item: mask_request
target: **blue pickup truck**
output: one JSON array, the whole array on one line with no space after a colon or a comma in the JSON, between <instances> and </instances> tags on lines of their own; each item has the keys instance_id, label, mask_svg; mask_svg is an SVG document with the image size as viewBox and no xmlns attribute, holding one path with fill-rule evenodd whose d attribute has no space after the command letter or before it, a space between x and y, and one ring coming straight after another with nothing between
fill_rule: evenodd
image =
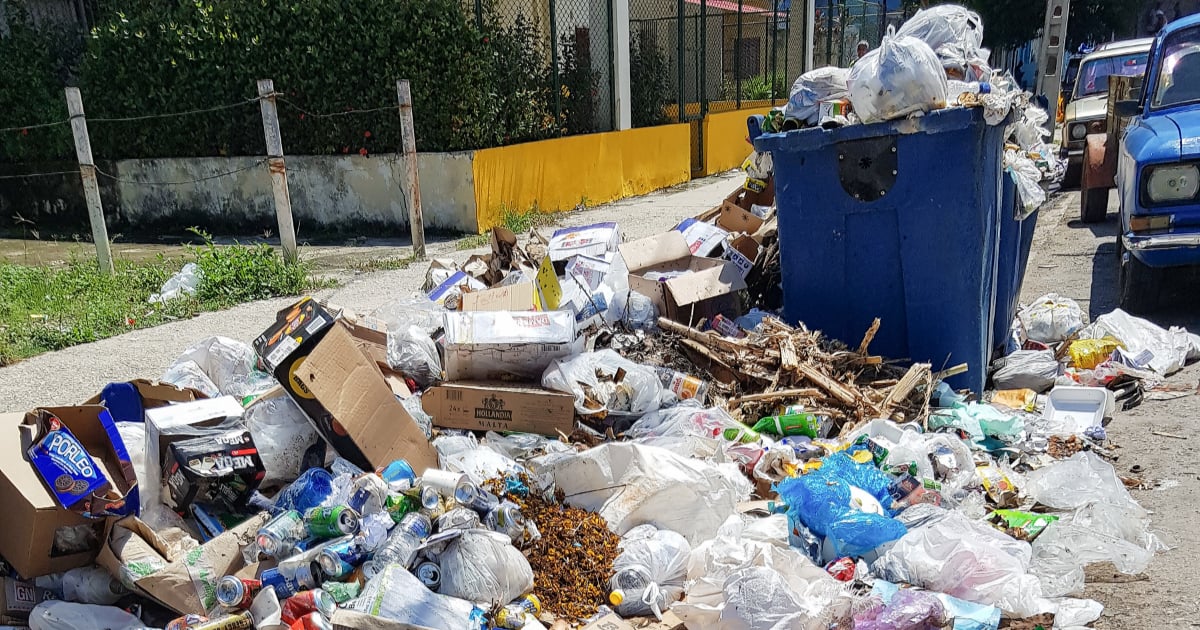
<instances>
[{"instance_id":1,"label":"blue pickup truck","mask_svg":"<svg viewBox=\"0 0 1200 630\"><path fill-rule=\"evenodd\" d=\"M1200 266L1200 15L1193 15L1168 24L1155 39L1139 100L1120 102L1116 105L1117 114L1133 116L1122 137L1115 176L1120 203L1120 232L1118 239L1120 265L1119 292L1121 307L1136 313L1156 307L1163 283L1179 275L1180 268Z\"/></svg>"}]
</instances>

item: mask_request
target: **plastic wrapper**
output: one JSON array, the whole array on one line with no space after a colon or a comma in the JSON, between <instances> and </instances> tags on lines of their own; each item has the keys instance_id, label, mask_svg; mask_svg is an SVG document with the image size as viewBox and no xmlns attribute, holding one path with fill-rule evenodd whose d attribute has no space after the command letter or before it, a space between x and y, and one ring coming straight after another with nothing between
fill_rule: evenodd
<instances>
[{"instance_id":1,"label":"plastic wrapper","mask_svg":"<svg viewBox=\"0 0 1200 630\"><path fill-rule=\"evenodd\" d=\"M1041 297L1019 312L1018 316L1029 339L1043 343L1054 343L1061 342L1082 329L1086 323L1082 310L1074 300L1051 293Z\"/></svg>"},{"instance_id":2,"label":"plastic wrapper","mask_svg":"<svg viewBox=\"0 0 1200 630\"><path fill-rule=\"evenodd\" d=\"M1155 552L1163 548L1157 537L1149 531L1149 521L1144 512L1130 508L1103 503L1093 503L1078 509L1074 514L1063 517L1047 526L1033 543L1033 573L1040 578L1045 596L1069 595L1082 592L1084 585L1084 567L1093 563L1110 562L1119 572L1132 575L1142 572L1149 566Z\"/></svg>"},{"instance_id":3,"label":"plastic wrapper","mask_svg":"<svg viewBox=\"0 0 1200 630\"><path fill-rule=\"evenodd\" d=\"M41 603L34 607L29 617L29 630L152 630L135 616L115 607L84 604L50 600Z\"/></svg>"},{"instance_id":4,"label":"plastic wrapper","mask_svg":"<svg viewBox=\"0 0 1200 630\"><path fill-rule=\"evenodd\" d=\"M1200 357L1200 338L1179 327L1164 329L1144 319L1133 316L1120 309L1116 309L1109 313L1100 316L1080 337L1096 339L1110 336L1120 341L1125 347L1123 354L1135 358L1136 367L1145 367L1163 376L1171 374L1181 369L1187 361Z\"/></svg>"},{"instance_id":5,"label":"plastic wrapper","mask_svg":"<svg viewBox=\"0 0 1200 630\"><path fill-rule=\"evenodd\" d=\"M1059 374L1060 366L1053 351L1019 350L993 362L992 382L996 389L1029 389L1042 394L1052 388Z\"/></svg>"},{"instance_id":6,"label":"plastic wrapper","mask_svg":"<svg viewBox=\"0 0 1200 630\"><path fill-rule=\"evenodd\" d=\"M531 460L528 464L534 475L552 477L556 485L566 496L567 504L600 514L615 533L622 534L639 525L647 523L680 533L693 544L711 537L728 517L737 513L737 504L748 499L752 489L751 484L734 464L719 465L695 459L661 448L626 442L605 443L581 453L556 453Z\"/></svg>"},{"instance_id":7,"label":"plastic wrapper","mask_svg":"<svg viewBox=\"0 0 1200 630\"><path fill-rule=\"evenodd\" d=\"M1057 509L1073 509L1095 502L1106 503L1127 508L1144 514L1143 510L1131 496L1112 466L1098 456L1088 451L1083 451L1028 473L1024 488L1025 494L1039 503Z\"/></svg>"},{"instance_id":8,"label":"plastic wrapper","mask_svg":"<svg viewBox=\"0 0 1200 630\"><path fill-rule=\"evenodd\" d=\"M257 401L245 410L245 421L254 439L265 469L264 487L291 482L307 469L324 465L325 448L322 440L303 412L290 397L281 396Z\"/></svg>"},{"instance_id":9,"label":"plastic wrapper","mask_svg":"<svg viewBox=\"0 0 1200 630\"><path fill-rule=\"evenodd\" d=\"M1068 350L1072 365L1077 368L1090 370L1109 359L1114 350L1122 346L1121 342L1110 336L1097 339L1079 339L1070 343Z\"/></svg>"},{"instance_id":10,"label":"plastic wrapper","mask_svg":"<svg viewBox=\"0 0 1200 630\"><path fill-rule=\"evenodd\" d=\"M789 506L788 516L790 520L802 523L816 534L828 538L832 544L835 556L861 556L886 543L904 536L907 530L903 524L891 518L891 499L887 489L892 480L872 465L856 463L843 453L837 453L823 459L821 468L802 476L786 479L777 485L780 498ZM854 507L865 499L857 493L865 493L875 500L879 511L866 511Z\"/></svg>"},{"instance_id":11,"label":"plastic wrapper","mask_svg":"<svg viewBox=\"0 0 1200 630\"><path fill-rule=\"evenodd\" d=\"M481 619L481 612L470 603L461 599L432 592L414 575L401 565L391 563L366 583L359 597L346 603L342 608L420 627L437 628L477 628L482 626L474 619Z\"/></svg>"},{"instance_id":12,"label":"plastic wrapper","mask_svg":"<svg viewBox=\"0 0 1200 630\"><path fill-rule=\"evenodd\" d=\"M621 551L613 563L613 576L610 582L610 591L622 591L623 599L615 608L622 617L653 615L660 618L669 605L683 596L691 547L684 537L675 532L659 529L651 525L642 525L632 529L622 537Z\"/></svg>"},{"instance_id":13,"label":"plastic wrapper","mask_svg":"<svg viewBox=\"0 0 1200 630\"><path fill-rule=\"evenodd\" d=\"M944 59L951 62L956 61L965 66L971 60L988 61L986 51L982 49L983 35L983 22L978 14L963 7L955 5L940 5L919 11L901 25L896 34L920 39Z\"/></svg>"},{"instance_id":14,"label":"plastic wrapper","mask_svg":"<svg viewBox=\"0 0 1200 630\"><path fill-rule=\"evenodd\" d=\"M891 582L901 582L940 592L972 602L992 605L1018 616L1037 614L1043 607L1041 586L1038 578L1028 572L1032 553L1030 545L956 512L950 513L926 526L913 529L884 552L872 565L872 570L879 576Z\"/></svg>"},{"instance_id":15,"label":"plastic wrapper","mask_svg":"<svg viewBox=\"0 0 1200 630\"><path fill-rule=\"evenodd\" d=\"M792 86L787 104L784 109L784 118L796 120L810 124L817 124L821 101L829 99L844 98L847 94L847 85L848 69L828 66L809 71L799 76Z\"/></svg>"},{"instance_id":16,"label":"plastic wrapper","mask_svg":"<svg viewBox=\"0 0 1200 630\"><path fill-rule=\"evenodd\" d=\"M151 303L164 303L182 296L195 294L204 275L196 263L186 263L180 271L170 277L162 286L159 292L151 295L147 300Z\"/></svg>"},{"instance_id":17,"label":"plastic wrapper","mask_svg":"<svg viewBox=\"0 0 1200 630\"><path fill-rule=\"evenodd\" d=\"M227 337L213 336L205 339L185 350L168 370L168 376L176 365L188 361L193 361L209 377L221 394L233 396L239 399L263 393L275 386L276 382L272 376L257 369L258 357L249 345ZM161 380L175 383L165 375Z\"/></svg>"},{"instance_id":18,"label":"plastic wrapper","mask_svg":"<svg viewBox=\"0 0 1200 630\"><path fill-rule=\"evenodd\" d=\"M106 570L97 566L88 566L67 571L63 576L63 595L66 600L79 603L109 606L114 604L130 592Z\"/></svg>"},{"instance_id":19,"label":"plastic wrapper","mask_svg":"<svg viewBox=\"0 0 1200 630\"><path fill-rule=\"evenodd\" d=\"M542 386L548 389L569 393L575 395L575 409L580 416L635 420L645 414L675 401L675 395L662 387L655 369L628 360L611 350L607 349L555 360L543 374ZM615 381L621 375L623 380Z\"/></svg>"},{"instance_id":20,"label":"plastic wrapper","mask_svg":"<svg viewBox=\"0 0 1200 630\"><path fill-rule=\"evenodd\" d=\"M390 367L413 379L422 388L430 386L442 378L442 361L436 344L425 329L417 325L411 325L406 327L397 329L389 328L387 335L387 362Z\"/></svg>"},{"instance_id":21,"label":"plastic wrapper","mask_svg":"<svg viewBox=\"0 0 1200 630\"><path fill-rule=\"evenodd\" d=\"M889 29L879 48L871 51L859 60L850 71L847 80L849 98L855 112L865 124L901 118L910 114L944 108L947 100L946 74L933 50L924 42L916 38L897 35Z\"/></svg>"},{"instance_id":22,"label":"plastic wrapper","mask_svg":"<svg viewBox=\"0 0 1200 630\"><path fill-rule=\"evenodd\" d=\"M662 446L673 444L682 448L692 456L701 459L712 459L717 452L722 453L726 460L751 465L762 456L764 448L763 439L746 442L731 436L737 436L746 431L746 427L732 418L727 412L717 407L705 408L697 401L690 399L678 404L646 414L626 430L625 436L636 442Z\"/></svg>"},{"instance_id":23,"label":"plastic wrapper","mask_svg":"<svg viewBox=\"0 0 1200 630\"><path fill-rule=\"evenodd\" d=\"M1012 150L1005 152L1005 164L1008 171L1013 176L1017 191L1023 207L1022 218L1027 216L1046 202L1047 196L1045 191L1040 185L1042 174L1033 161L1024 155Z\"/></svg>"},{"instance_id":24,"label":"plastic wrapper","mask_svg":"<svg viewBox=\"0 0 1200 630\"><path fill-rule=\"evenodd\" d=\"M437 559L442 571L442 583L438 590L439 594L475 602L498 605L510 602L533 588L533 571L523 554L513 546L508 536L482 529L464 530L459 537L451 541Z\"/></svg>"},{"instance_id":25,"label":"plastic wrapper","mask_svg":"<svg viewBox=\"0 0 1200 630\"><path fill-rule=\"evenodd\" d=\"M871 609L854 617L854 630L932 630L946 627L950 622L945 609L941 602L932 593L908 589L895 593L889 601Z\"/></svg>"},{"instance_id":26,"label":"plastic wrapper","mask_svg":"<svg viewBox=\"0 0 1200 630\"><path fill-rule=\"evenodd\" d=\"M212 398L219 397L221 392L215 383L195 361L187 360L185 361L177 361L168 368L160 379L162 382L171 384L181 387L194 389L202 393L207 397Z\"/></svg>"}]
</instances>

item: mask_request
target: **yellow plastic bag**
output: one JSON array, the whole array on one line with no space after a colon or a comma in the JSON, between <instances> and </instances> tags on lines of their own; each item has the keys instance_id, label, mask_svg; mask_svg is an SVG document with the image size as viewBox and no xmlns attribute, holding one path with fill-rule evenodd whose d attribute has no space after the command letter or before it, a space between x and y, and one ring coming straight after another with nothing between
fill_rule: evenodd
<instances>
[{"instance_id":1,"label":"yellow plastic bag","mask_svg":"<svg viewBox=\"0 0 1200 630\"><path fill-rule=\"evenodd\" d=\"M1106 336L1100 339L1084 339L1071 342L1068 352L1073 366L1082 369L1092 369L1109 358L1114 350L1118 348L1124 348L1123 344L1115 338L1110 336Z\"/></svg>"}]
</instances>

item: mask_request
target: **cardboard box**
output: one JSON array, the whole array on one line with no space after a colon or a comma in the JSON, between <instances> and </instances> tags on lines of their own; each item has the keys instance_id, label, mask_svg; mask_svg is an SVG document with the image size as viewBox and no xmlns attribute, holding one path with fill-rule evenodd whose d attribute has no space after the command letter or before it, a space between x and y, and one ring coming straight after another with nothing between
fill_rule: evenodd
<instances>
[{"instance_id":1,"label":"cardboard box","mask_svg":"<svg viewBox=\"0 0 1200 630\"><path fill-rule=\"evenodd\" d=\"M218 426L243 417L244 409L237 399L231 396L223 396L217 398L200 400L150 409L146 411L146 428L149 454L155 458L154 463L161 467L169 445L173 442L195 437L195 431L201 428Z\"/></svg>"},{"instance_id":2,"label":"cardboard box","mask_svg":"<svg viewBox=\"0 0 1200 630\"><path fill-rule=\"evenodd\" d=\"M577 338L574 315L569 311L528 312L496 311L472 313L446 313L445 318L445 363L446 381L476 380L539 381L543 372L555 359L582 352L583 340Z\"/></svg>"},{"instance_id":3,"label":"cardboard box","mask_svg":"<svg viewBox=\"0 0 1200 630\"><path fill-rule=\"evenodd\" d=\"M761 247L755 239L748 235L741 235L730 242L722 257L737 267L739 273L743 279L747 277L757 261Z\"/></svg>"},{"instance_id":4,"label":"cardboard box","mask_svg":"<svg viewBox=\"0 0 1200 630\"><path fill-rule=\"evenodd\" d=\"M602 283L612 267L612 253L600 258L578 255L571 258L566 264L564 275L568 278L573 278L583 285L589 290L593 291Z\"/></svg>"},{"instance_id":5,"label":"cardboard box","mask_svg":"<svg viewBox=\"0 0 1200 630\"><path fill-rule=\"evenodd\" d=\"M36 436L36 416L38 409L25 414L0 414L0 503L7 513L0 521L0 553L22 577L29 578L60 572L90 564L98 552L104 525L104 520L90 519L62 508L25 453ZM89 406L45 408L62 421L85 448L116 491L124 496L124 510L139 505L140 498L132 464L119 435L108 431L106 426L111 426L111 416L102 406ZM71 530L83 544L77 549L56 548L56 535L61 536ZM115 508L120 501L112 501Z\"/></svg>"},{"instance_id":6,"label":"cardboard box","mask_svg":"<svg viewBox=\"0 0 1200 630\"><path fill-rule=\"evenodd\" d=\"M693 256L680 232L673 230L668 232L622 245L620 251L629 270L629 284L632 289L649 297L655 304L662 316L689 325L703 318L712 319L718 312L733 317L741 314L741 304L737 292L746 289L746 284L735 265L723 260ZM663 281L647 278L646 274L681 272L687 273Z\"/></svg>"},{"instance_id":7,"label":"cardboard box","mask_svg":"<svg viewBox=\"0 0 1200 630\"><path fill-rule=\"evenodd\" d=\"M764 220L751 212L733 203L726 201L721 205L719 214L717 218L717 225L730 233L737 233L754 234L762 227Z\"/></svg>"},{"instance_id":8,"label":"cardboard box","mask_svg":"<svg viewBox=\"0 0 1200 630\"><path fill-rule=\"evenodd\" d=\"M483 311L531 311L538 310L539 299L536 286L531 282L503 286L483 291L464 293L461 299L461 310L474 312Z\"/></svg>"},{"instance_id":9,"label":"cardboard box","mask_svg":"<svg viewBox=\"0 0 1200 630\"><path fill-rule=\"evenodd\" d=\"M582 255L594 257L603 257L606 252L612 252L616 250L621 241L618 225L614 222L605 222L586 226L562 228L555 231L548 242L548 255L552 262L564 261L576 255Z\"/></svg>"},{"instance_id":10,"label":"cardboard box","mask_svg":"<svg viewBox=\"0 0 1200 630\"><path fill-rule=\"evenodd\" d=\"M55 595L50 590L38 587L32 583L23 581L10 577L0 577L0 622L22 624L28 620L29 614L36 605L42 602L57 599Z\"/></svg>"},{"instance_id":11,"label":"cardboard box","mask_svg":"<svg viewBox=\"0 0 1200 630\"><path fill-rule=\"evenodd\" d=\"M431 415L435 426L483 431L514 431L556 436L560 433L569 435L574 427L574 396L563 392L548 390L539 387L490 382L455 382L441 384L430 389L422 397L423 409Z\"/></svg>"},{"instance_id":12,"label":"cardboard box","mask_svg":"<svg viewBox=\"0 0 1200 630\"><path fill-rule=\"evenodd\" d=\"M729 233L725 230L712 224L688 217L674 229L682 233L692 255L706 257L717 255L724 249Z\"/></svg>"},{"instance_id":13,"label":"cardboard box","mask_svg":"<svg viewBox=\"0 0 1200 630\"><path fill-rule=\"evenodd\" d=\"M302 361L290 368L289 382L296 386L288 391L308 416L317 430L343 457L365 469L376 469L403 457L418 474L437 465L437 455L423 432L397 398L410 395L399 375L386 368L386 334L358 326L346 321L338 321Z\"/></svg>"},{"instance_id":14,"label":"cardboard box","mask_svg":"<svg viewBox=\"0 0 1200 630\"><path fill-rule=\"evenodd\" d=\"M128 382L107 384L100 393L81 403L85 405L100 405L106 407L117 422L129 421L134 422L144 422L144 410L165 406L173 403L188 402L206 398L205 394L192 388L182 388L172 384L144 379L136 379Z\"/></svg>"},{"instance_id":15,"label":"cardboard box","mask_svg":"<svg viewBox=\"0 0 1200 630\"><path fill-rule=\"evenodd\" d=\"M304 412L322 437L343 457L365 469L385 465L402 456L419 472L437 465L436 454L419 428L396 398L411 395L401 377L386 367L386 333L377 326L340 320L328 309L308 297L280 312L275 323L255 340L255 350L287 392ZM326 345L328 337L337 337Z\"/></svg>"}]
</instances>

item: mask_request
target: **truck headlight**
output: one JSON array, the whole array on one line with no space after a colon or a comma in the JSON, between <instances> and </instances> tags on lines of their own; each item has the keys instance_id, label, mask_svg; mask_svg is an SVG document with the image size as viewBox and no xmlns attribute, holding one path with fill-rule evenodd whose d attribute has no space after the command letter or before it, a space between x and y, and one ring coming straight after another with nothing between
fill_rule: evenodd
<instances>
[{"instance_id":1,"label":"truck headlight","mask_svg":"<svg viewBox=\"0 0 1200 630\"><path fill-rule=\"evenodd\" d=\"M1200 190L1200 171L1195 164L1180 164L1149 167L1146 178L1146 191L1150 201L1157 203L1186 200L1194 198Z\"/></svg>"},{"instance_id":2,"label":"truck headlight","mask_svg":"<svg viewBox=\"0 0 1200 630\"><path fill-rule=\"evenodd\" d=\"M1070 126L1070 136L1072 140L1081 140L1085 138L1087 134L1086 125L1081 123L1075 123Z\"/></svg>"}]
</instances>

